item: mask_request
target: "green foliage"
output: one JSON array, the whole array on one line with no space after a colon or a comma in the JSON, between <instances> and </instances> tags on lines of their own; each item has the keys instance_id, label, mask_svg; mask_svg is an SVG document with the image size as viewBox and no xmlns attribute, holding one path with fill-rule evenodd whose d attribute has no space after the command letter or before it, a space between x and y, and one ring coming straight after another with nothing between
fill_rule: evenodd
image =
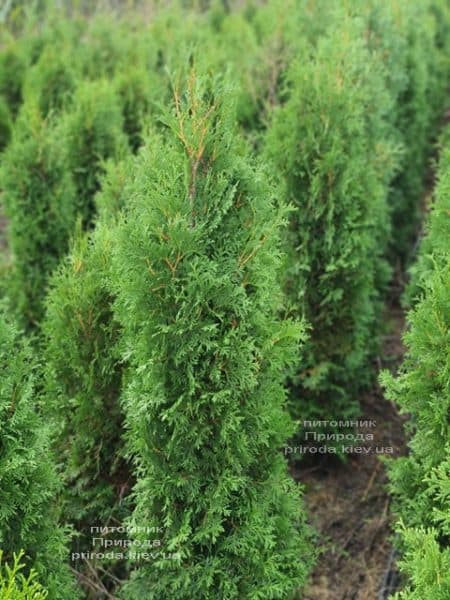
<instances>
[{"instance_id":1,"label":"green foliage","mask_svg":"<svg viewBox=\"0 0 450 600\"><path fill-rule=\"evenodd\" d=\"M450 230L446 213L450 208L450 179L446 173L450 168L450 127L446 127L442 132L440 138L440 166L436 176L439 193L439 200L432 205L432 209L425 223L424 230L420 245L420 250L415 262L410 269L410 280L403 298L404 304L411 307L420 299L427 281L430 280L436 267L436 261L438 257L445 262L448 251L448 237Z\"/></svg>"},{"instance_id":2,"label":"green foliage","mask_svg":"<svg viewBox=\"0 0 450 600\"><path fill-rule=\"evenodd\" d=\"M67 475L65 516L72 522L94 525L108 523L118 497L122 497L129 484L120 449L121 422L122 418L117 398L121 388L121 368L117 349L118 327L112 318L110 294L106 285L112 240L109 236L96 237L94 242L78 230L72 250L53 278L47 302L47 313L42 325L44 337L47 377L46 391L48 416L57 422L59 430L57 443L58 456Z\"/></svg>"},{"instance_id":3,"label":"green foliage","mask_svg":"<svg viewBox=\"0 0 450 600\"><path fill-rule=\"evenodd\" d=\"M110 15L101 15L89 21L82 38L83 43L80 49L80 60L83 66L83 76L91 80L102 78L112 79L116 73L117 65L125 63L124 59L129 58L135 41L135 37L127 22L118 20Z\"/></svg>"},{"instance_id":4,"label":"green foliage","mask_svg":"<svg viewBox=\"0 0 450 600\"><path fill-rule=\"evenodd\" d=\"M409 327L405 337L408 352L400 374L396 379L384 373L382 381L387 388L387 396L397 402L403 412L410 414L409 431L411 435L409 456L396 460L390 467L391 490L396 500L395 509L407 528L401 537L406 550L403 566L411 581L411 590L399 598L420 598L420 591L430 586L429 597L439 599L448 597L449 581L447 575L441 577L449 560L447 539L450 533L450 514L448 509L450 462L450 251L448 243L450 236L450 149L446 148L441 157L439 171L439 181L431 214L428 221L427 235L421 249L418 284L422 291L421 299L408 315ZM419 551L410 545L415 538L423 538L423 548Z\"/></svg>"},{"instance_id":5,"label":"green foliage","mask_svg":"<svg viewBox=\"0 0 450 600\"><path fill-rule=\"evenodd\" d=\"M51 122L44 120L34 105L24 106L15 127L12 139L2 158L0 176L3 200L8 221L8 242L12 253L13 267L9 295L26 324L35 325L42 316L42 299L45 294L48 277L68 248L68 242L75 220L75 190L69 173L65 154L58 131Z\"/></svg>"},{"instance_id":6,"label":"green foliage","mask_svg":"<svg viewBox=\"0 0 450 600\"><path fill-rule=\"evenodd\" d=\"M162 532L158 557L139 563L102 563L115 581L99 568L95 576L113 595L122 579L124 598L289 599L303 586L314 556L301 502L277 450L294 428L284 409L283 379L290 378L293 413L303 418L336 419L357 414L356 392L370 379L379 307L390 271L385 258L390 239L392 259L405 261L417 224L430 143L446 97L450 68L450 6L447 0L328 1L316 0L129 2L102 6L83 1L15 3L0 35L0 187L8 224L7 276L2 276L2 293L27 326L39 326L35 344L43 353L38 377L29 348L10 324L0 326L3 368L0 389L21 398L21 413L7 421L11 436L1 421L0 458L0 543L6 535L6 562L20 568L15 553L24 548L24 579L0 566L0 585L15 578L14 598L43 597L30 568L35 568L50 598L71 599L73 592L61 560L67 551L53 512L60 505L64 519L78 531L73 549L90 550L89 527L123 524ZM397 598L446 598L448 565L450 444L448 433L448 370L450 150L442 155L439 189L412 284L420 303L411 314L410 354L399 380L386 378L391 396L413 415L411 455L392 467L391 478L398 513L407 525L400 530L410 585ZM66 488L57 487L50 451L49 431ZM269 161L266 167L249 156L250 143ZM179 67L194 64L205 79L187 76ZM221 84L223 73L236 85L232 95ZM3 486L3 469L14 466ZM173 107L158 120L161 105ZM73 566L89 576L81 562ZM247 141L237 133L236 120Z\"/></svg>"},{"instance_id":7,"label":"green foliage","mask_svg":"<svg viewBox=\"0 0 450 600\"><path fill-rule=\"evenodd\" d=\"M37 104L43 117L47 117L51 112L57 112L62 110L67 106L76 86L76 78L73 65L76 59L73 58L74 50L72 47L72 56L68 55L67 49L52 45L45 48L40 55L39 59L35 65L30 68L27 74L24 85L24 96Z\"/></svg>"},{"instance_id":8,"label":"green foliage","mask_svg":"<svg viewBox=\"0 0 450 600\"><path fill-rule=\"evenodd\" d=\"M46 378L45 391L47 417L54 422L58 430L55 443L60 468L65 474L66 484L63 494L63 516L79 532L73 548L75 552L89 551L92 546L91 526L104 526L121 523L130 512L128 495L135 480L125 459L122 437L123 417L119 401L126 362L120 352L120 328L113 315L109 276L115 221L130 191L128 187L132 179L132 157L116 165L112 160L106 165L107 173L102 182L102 191L95 198L101 216L93 233L89 235L77 229L70 253L53 276L46 304L46 316L42 323ZM122 560L109 562L108 570L121 579L128 575ZM86 564L75 564L79 570L85 571ZM105 583L111 584L107 575Z\"/></svg>"},{"instance_id":9,"label":"green foliage","mask_svg":"<svg viewBox=\"0 0 450 600\"><path fill-rule=\"evenodd\" d=\"M404 558L399 564L401 572L406 576L411 583L403 590L392 596L392 600L437 600L447 600L450 596L450 548L441 548L437 540L437 534L435 530L429 529L407 529L403 526L399 528L405 548Z\"/></svg>"},{"instance_id":10,"label":"green foliage","mask_svg":"<svg viewBox=\"0 0 450 600\"><path fill-rule=\"evenodd\" d=\"M20 45L16 42L10 41L7 46L1 49L0 54L0 96L3 96L13 117L17 115L22 99L22 85L26 70L26 62Z\"/></svg>"},{"instance_id":11,"label":"green foliage","mask_svg":"<svg viewBox=\"0 0 450 600\"><path fill-rule=\"evenodd\" d=\"M218 19L217 9L209 17L208 27L203 29L203 37L198 46L198 53L207 63L214 72L223 72L228 69L234 79L239 85L237 89L237 104L236 108L238 121L247 131L252 131L260 127L260 121L265 92L264 88L265 78L265 73L268 67L262 60L262 53L254 29L240 13L223 13L222 18Z\"/></svg>"},{"instance_id":12,"label":"green foliage","mask_svg":"<svg viewBox=\"0 0 450 600\"><path fill-rule=\"evenodd\" d=\"M303 418L315 417L325 419L354 415L359 410L350 393L368 379L367 359L373 346L372 342L380 291L387 278L387 266L383 256L387 243L389 228L387 200L388 185L396 164L395 149L389 139L384 121L391 106L390 99L383 85L382 64L366 47L363 35L364 21L339 13L335 17L335 27L317 42L316 48L305 45L300 58L293 63L287 75L285 104L275 109L272 123L266 137L266 151L281 182L285 201L295 206L287 237L287 257L285 267L285 287L291 310L310 324L310 335L304 350L304 359L293 375L293 411Z\"/></svg>"},{"instance_id":13,"label":"green foliage","mask_svg":"<svg viewBox=\"0 0 450 600\"><path fill-rule=\"evenodd\" d=\"M111 159L119 160L126 152L128 147L126 138L123 132L124 128L120 102L113 85L105 80L89 82L81 82L74 95L73 102L73 110L65 116L60 133L63 139L67 138L68 167L73 177L76 193L75 209L82 217L83 227L87 227L92 224L95 213L94 195L100 188L101 177L104 172L104 161Z\"/></svg>"},{"instance_id":14,"label":"green foliage","mask_svg":"<svg viewBox=\"0 0 450 600\"><path fill-rule=\"evenodd\" d=\"M265 170L250 159L236 134L231 96L221 83L189 76L186 94L175 90L175 107L164 119L169 128L166 142L155 135L137 159L134 185L124 219L119 226L112 255L117 315L124 332L126 355L130 363L129 381L123 399L127 422L129 452L135 462L138 479L135 489L136 508L131 523L138 528L162 528L160 554L137 566L124 592L127 598L190 599L286 598L304 584L313 554L298 493L287 475L284 461L278 449L293 427L284 409L283 372L295 352L301 332L297 324L276 318L282 295L277 278L280 265L280 228L286 220L286 208L276 207Z\"/></svg>"},{"instance_id":15,"label":"green foliage","mask_svg":"<svg viewBox=\"0 0 450 600\"><path fill-rule=\"evenodd\" d=\"M374 40L389 66L389 88L395 101L394 109L391 114L392 123L397 130L398 139L402 147L402 163L396 179L392 183L391 203L393 228L392 247L392 256L406 262L418 229L420 214L420 201L423 194L426 169L431 147L431 141L436 132L436 122L441 116L445 100L449 71L444 58L448 53L442 42L443 32L450 22L436 17L436 10L443 3L428 0L412 3L401 0L392 0L382 5L374 3L370 23Z\"/></svg>"},{"instance_id":16,"label":"green foliage","mask_svg":"<svg viewBox=\"0 0 450 600\"><path fill-rule=\"evenodd\" d=\"M14 560L12 555L23 549L26 554L27 573L32 566L37 572L40 581L48 590L50 599L67 600L74 597L71 580L66 564L67 552L63 531L57 526L54 501L60 487L50 449L50 430L39 414L36 365L28 343L23 340L15 327L10 321L2 307L0 322L0 361L2 376L0 383L0 544L6 561Z\"/></svg>"},{"instance_id":17,"label":"green foliage","mask_svg":"<svg viewBox=\"0 0 450 600\"><path fill-rule=\"evenodd\" d=\"M434 38L435 47L432 73L433 79L428 90L428 94L433 113L435 131L441 122L443 110L447 108L448 96L448 88L447 84L450 73L450 4L445 0L430 0L430 10L434 20L435 25Z\"/></svg>"},{"instance_id":18,"label":"green foliage","mask_svg":"<svg viewBox=\"0 0 450 600\"><path fill-rule=\"evenodd\" d=\"M11 135L12 125L12 121L11 116L8 105L2 96L0 96L0 152L6 147L9 142Z\"/></svg>"},{"instance_id":19,"label":"green foliage","mask_svg":"<svg viewBox=\"0 0 450 600\"><path fill-rule=\"evenodd\" d=\"M25 565L21 562L23 557L23 550L13 556L12 565L4 564L2 560L3 554L0 549L0 598L3 600L44 600L48 598L48 593L42 587L37 580L37 573L32 569L26 578L21 572Z\"/></svg>"},{"instance_id":20,"label":"green foliage","mask_svg":"<svg viewBox=\"0 0 450 600\"><path fill-rule=\"evenodd\" d=\"M133 152L136 152L142 143L142 139L144 124L149 117L152 102L156 96L154 88L158 91L158 85L155 77L152 77L148 70L139 66L131 66L117 75L116 82L116 88L121 103L124 131L127 135L129 144Z\"/></svg>"}]
</instances>

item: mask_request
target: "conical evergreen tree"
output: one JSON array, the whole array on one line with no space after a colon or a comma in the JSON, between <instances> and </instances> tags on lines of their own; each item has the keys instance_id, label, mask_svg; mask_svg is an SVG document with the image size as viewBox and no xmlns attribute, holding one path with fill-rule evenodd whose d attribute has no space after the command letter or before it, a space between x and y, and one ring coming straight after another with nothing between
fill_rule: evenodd
<instances>
[{"instance_id":1,"label":"conical evergreen tree","mask_svg":"<svg viewBox=\"0 0 450 600\"><path fill-rule=\"evenodd\" d=\"M384 255L388 241L389 215L387 203L388 187L395 165L394 150L386 133L384 119L392 104L383 84L381 63L367 49L363 33L364 22L339 9L334 16L334 27L319 39L316 49L307 45L288 71L284 94L288 100L275 111L266 139L266 151L284 188L285 201L296 205L288 233L285 289L292 311L309 322L311 330L302 360L292 379L292 414L308 419L330 420L356 415L358 410L356 389L369 379L368 357L374 348L374 333L381 285L386 283L388 270Z\"/></svg>"},{"instance_id":2,"label":"conical evergreen tree","mask_svg":"<svg viewBox=\"0 0 450 600\"><path fill-rule=\"evenodd\" d=\"M65 563L68 559L65 536L57 524L54 506L60 487L52 455L49 448L51 431L40 416L36 380L36 365L29 346L22 338L1 307L0 322L0 362L2 376L0 382L0 547L7 562L12 562L14 553L24 550L27 570L36 569L40 581L48 591L50 600L67 600L75 597L68 568Z\"/></svg>"},{"instance_id":3,"label":"conical evergreen tree","mask_svg":"<svg viewBox=\"0 0 450 600\"><path fill-rule=\"evenodd\" d=\"M22 88L26 70L26 61L24 55L23 50L18 42L10 40L7 44L0 52L0 95L3 96L13 117L17 116L22 100Z\"/></svg>"},{"instance_id":4,"label":"conical evergreen tree","mask_svg":"<svg viewBox=\"0 0 450 600\"><path fill-rule=\"evenodd\" d=\"M36 103L43 117L47 117L51 113L59 112L68 106L76 86L76 60L73 48L55 45L45 47L37 63L28 70L24 84L24 97L29 99Z\"/></svg>"},{"instance_id":5,"label":"conical evergreen tree","mask_svg":"<svg viewBox=\"0 0 450 600\"><path fill-rule=\"evenodd\" d=\"M127 417L129 453L134 458L139 479L135 489L136 508L131 523L137 533L136 545L147 545L152 534L162 546L154 548L151 560L138 564L124 592L127 598L182 599L287 598L305 583L313 552L298 491L287 475L284 460L278 450L293 427L284 409L283 373L296 351L301 329L292 321L280 321L276 314L282 303L277 271L280 265L280 228L287 218L285 209L276 207L265 171L252 161L236 135L231 97L222 84L190 75L185 95L175 91L175 108L165 119L170 130L167 143L157 137L138 157L135 185L113 254L117 315L124 330L126 355L131 365L124 406Z\"/></svg>"},{"instance_id":6,"label":"conical evergreen tree","mask_svg":"<svg viewBox=\"0 0 450 600\"><path fill-rule=\"evenodd\" d=\"M400 375L396 378L384 373L382 381L387 387L387 396L398 403L402 411L410 415L408 430L411 435L409 456L395 460L390 466L391 491L395 500L394 509L400 520L399 530L402 549L406 552L401 566L408 579L405 591L398 595L399 599L415 600L425 596L431 600L442 600L447 597L450 589L448 536L450 531L450 517L448 497L450 465L450 253L448 241L450 237L450 145L446 146L440 161L439 181L431 214L429 219L425 241L422 245L416 286L421 290L421 298L408 317L410 327L405 335L407 354Z\"/></svg>"},{"instance_id":7,"label":"conical evergreen tree","mask_svg":"<svg viewBox=\"0 0 450 600\"><path fill-rule=\"evenodd\" d=\"M128 192L126 186L133 174L131 156L129 161L117 164L111 161L107 166L107 174L102 181L102 190L95 199L100 215L95 228L90 234L77 230L69 255L62 262L52 278L46 305L46 315L42 322L43 347L46 369L45 393L47 418L54 422L58 432L55 441L59 467L65 473L66 485L62 494L63 516L78 532L73 544L73 552L78 553L92 550L92 541L99 533L92 534L91 528L118 526L130 513L128 497L134 482L132 474L124 457L124 445L122 439L123 417L119 401L125 364L119 349L120 329L112 310L113 297L108 283L116 215L125 203ZM108 561L108 571L121 580L127 577L124 560ZM99 569L97 573L98 580L111 589L111 578ZM86 562L77 559L73 567L83 573L86 569ZM90 569L97 569L98 563L92 559ZM100 561L100 567L105 568L105 561Z\"/></svg>"},{"instance_id":8,"label":"conical evergreen tree","mask_svg":"<svg viewBox=\"0 0 450 600\"><path fill-rule=\"evenodd\" d=\"M26 325L35 325L43 315L42 300L45 294L48 277L68 248L68 242L74 226L76 205L75 189L69 171L66 153L53 123L44 119L35 105L31 103L24 106L16 123L12 140L2 158L0 177L6 214L8 219L8 241L12 256L12 270L8 293Z\"/></svg>"},{"instance_id":9,"label":"conical evergreen tree","mask_svg":"<svg viewBox=\"0 0 450 600\"><path fill-rule=\"evenodd\" d=\"M125 155L128 150L127 140L123 132L124 128L120 102L112 83L104 80L89 82L81 82L75 93L73 100L73 110L65 116L60 133L63 139L67 139L68 167L75 183L77 212L81 215L84 228L91 225L95 215L94 195L100 188L100 182L104 169L104 162L108 159L118 160Z\"/></svg>"},{"instance_id":10,"label":"conical evergreen tree","mask_svg":"<svg viewBox=\"0 0 450 600\"><path fill-rule=\"evenodd\" d=\"M109 518L119 490L114 488L127 482L120 482L121 458L118 448L121 430L121 416L117 398L120 391L121 372L117 350L118 326L112 319L110 295L105 283L108 273L111 238L91 242L85 233L78 231L70 254L63 262L52 280L47 302L47 314L42 324L48 377L47 382L48 416L60 424L57 446L59 459L64 466L69 484L66 493L65 516L74 523L104 524Z\"/></svg>"}]
</instances>

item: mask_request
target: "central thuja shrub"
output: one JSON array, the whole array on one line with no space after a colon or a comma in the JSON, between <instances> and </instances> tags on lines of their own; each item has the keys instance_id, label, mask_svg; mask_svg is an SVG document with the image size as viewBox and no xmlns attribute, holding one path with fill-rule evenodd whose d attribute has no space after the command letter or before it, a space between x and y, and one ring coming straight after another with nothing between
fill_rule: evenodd
<instances>
[{"instance_id":1,"label":"central thuja shrub","mask_svg":"<svg viewBox=\"0 0 450 600\"><path fill-rule=\"evenodd\" d=\"M387 198L389 175L394 169L394 155L383 122L384 114L390 105L384 89L379 64L365 46L361 21L336 15L336 27L320 39L316 48L305 47L300 59L294 61L286 75L283 104L274 111L265 146L283 190L285 200L295 206L286 237L286 258L284 272L284 285L290 310L309 323L309 337L302 352L302 358L291 376L292 414L303 419L332 419L357 416L358 412L357 391L370 380L369 358L375 346L374 328L380 304L380 291L385 283L388 271L383 255L387 244L389 225Z\"/></svg>"},{"instance_id":2,"label":"central thuja shrub","mask_svg":"<svg viewBox=\"0 0 450 600\"><path fill-rule=\"evenodd\" d=\"M232 101L221 83L189 76L186 93L175 92L174 110L164 118L168 131L164 141L157 136L138 157L134 188L114 246L113 273L117 317L123 327L126 355L131 367L123 402L127 423L127 445L139 478L134 490L136 506L130 522L136 530L159 531L161 545L152 560L137 563L125 590L128 598L286 598L305 583L313 551L299 495L278 450L293 426L284 409L283 378L287 363L296 353L301 330L296 323L277 318L281 300L278 273L280 262L280 230L287 212L276 205L263 168L251 160L235 132Z\"/></svg>"}]
</instances>

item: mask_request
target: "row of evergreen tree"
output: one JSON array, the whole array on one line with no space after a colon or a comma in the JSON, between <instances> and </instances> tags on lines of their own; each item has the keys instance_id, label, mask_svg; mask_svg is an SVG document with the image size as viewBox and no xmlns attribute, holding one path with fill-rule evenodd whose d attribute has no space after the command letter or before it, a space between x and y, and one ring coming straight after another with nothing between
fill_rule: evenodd
<instances>
[{"instance_id":1,"label":"row of evergreen tree","mask_svg":"<svg viewBox=\"0 0 450 600\"><path fill-rule=\"evenodd\" d=\"M400 566L410 581L408 587L396 596L399 600L413 600L426 597L432 600L440 600L450 596L450 550L448 546L450 519L449 493L450 469L450 431L449 414L450 392L450 148L448 129L442 135L437 187L411 283L414 293L409 293L414 305L408 316L408 327L405 339L407 350L406 358L398 378L384 373L383 380L389 397L399 405L404 413L409 415L408 426L410 452L408 456L394 461L390 466L390 487L395 500L395 512L398 518L398 531L401 549L404 556Z\"/></svg>"},{"instance_id":2,"label":"row of evergreen tree","mask_svg":"<svg viewBox=\"0 0 450 600\"><path fill-rule=\"evenodd\" d=\"M71 563L84 583L93 568L96 585L129 598L288 598L304 585L317 548L306 522L298 488L291 483L278 448L297 429L285 409L287 389L294 418L334 419L357 415L357 391L375 375L370 362L376 347L380 308L392 265L407 258L431 142L444 101L450 68L448 49L450 9L444 0L402 1L335 4L272 0L261 7L250 4L237 11L219 2L199 11L172 4L145 24L125 18L48 15L44 23L25 22L21 35L7 37L0 55L1 191L8 222L8 256L2 268L2 305L1 462L0 545L7 563L23 548L26 572L33 566L50 599L78 597L67 563L69 543L75 556L92 549L90 528L125 525L133 530L161 530L161 554L142 564L115 558ZM59 523L76 528L71 543ZM144 534L134 540L138 548L148 542Z\"/></svg>"}]
</instances>

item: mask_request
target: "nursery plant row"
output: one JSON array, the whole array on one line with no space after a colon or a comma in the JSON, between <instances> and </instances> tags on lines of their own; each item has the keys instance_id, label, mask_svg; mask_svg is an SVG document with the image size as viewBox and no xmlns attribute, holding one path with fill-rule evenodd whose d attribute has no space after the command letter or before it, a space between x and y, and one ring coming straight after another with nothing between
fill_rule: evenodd
<instances>
[{"instance_id":1,"label":"nursery plant row","mask_svg":"<svg viewBox=\"0 0 450 600\"><path fill-rule=\"evenodd\" d=\"M393 273L414 265L404 299L408 307L407 354L398 376L382 373L386 394L408 414L409 456L387 461L404 579L397 599L450 599L449 505L450 137L442 125L450 83L450 4L445 0L342 1L270 0L263 2L148 3L90 13L90 6L13 3L0 35L0 198L4 223L0 291L0 599L67 600L78 598L267 600L300 598L324 541L312 530L300 488L291 478L282 449L289 440L302 440L301 422L348 422L360 417L359 394L376 382L384 301ZM414 253L424 212L425 175L438 149L437 188L416 258Z\"/></svg>"}]
</instances>

